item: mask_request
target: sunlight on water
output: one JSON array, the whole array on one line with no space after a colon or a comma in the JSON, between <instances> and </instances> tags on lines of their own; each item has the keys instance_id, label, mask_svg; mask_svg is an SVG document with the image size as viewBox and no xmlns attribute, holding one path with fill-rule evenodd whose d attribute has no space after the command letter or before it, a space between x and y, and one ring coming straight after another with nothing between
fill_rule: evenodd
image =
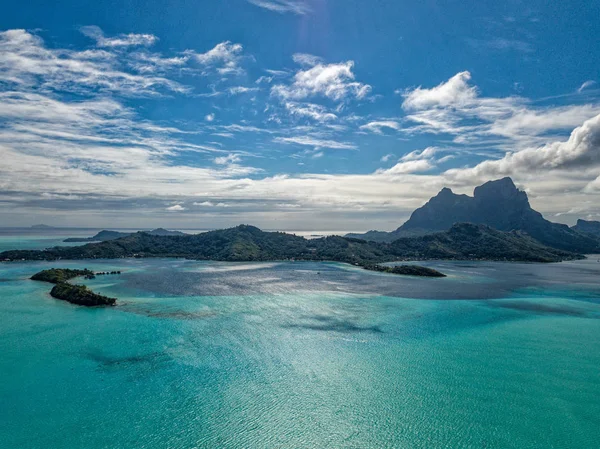
<instances>
[{"instance_id":1,"label":"sunlight on water","mask_svg":"<svg viewBox=\"0 0 600 449\"><path fill-rule=\"evenodd\" d=\"M84 309L50 298L48 285L27 280L33 273L58 263L0 264L0 395L2 399L0 437L3 447L49 448L214 447L347 447L362 448L597 447L600 443L600 307L599 264L591 260L552 265L438 262L431 265L451 275L445 279L417 279L373 273L340 264L298 263L234 264L161 259L63 262L59 266L123 271L122 276L103 276L87 282L95 291L120 298L118 308Z\"/></svg>"}]
</instances>

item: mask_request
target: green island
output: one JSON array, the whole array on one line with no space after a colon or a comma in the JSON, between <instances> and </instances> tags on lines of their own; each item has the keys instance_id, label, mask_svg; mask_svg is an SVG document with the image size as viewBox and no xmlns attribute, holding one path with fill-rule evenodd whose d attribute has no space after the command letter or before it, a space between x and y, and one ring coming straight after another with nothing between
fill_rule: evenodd
<instances>
[{"instance_id":1,"label":"green island","mask_svg":"<svg viewBox=\"0 0 600 449\"><path fill-rule=\"evenodd\" d=\"M249 225L244 225L192 235L174 236L158 236L140 232L118 239L72 247L57 247L40 250L14 250L0 253L0 261L44 260L48 261L67 260L135 258L173 257L203 260L246 262L253 261L276 261L293 260L342 262L360 266L371 265L387 262L414 260L481 260L535 262L555 262L584 258L581 254L550 247L543 244L521 231L503 232L482 224L458 223L446 231L421 236L400 238L390 243L335 236L311 239L281 232L266 232Z\"/></svg>"},{"instance_id":2,"label":"green island","mask_svg":"<svg viewBox=\"0 0 600 449\"><path fill-rule=\"evenodd\" d=\"M394 266L372 265L366 265L362 267L368 270L392 274L412 276L429 277L439 277L437 278L447 277L446 275L434 269L426 267L415 265L400 265Z\"/></svg>"},{"instance_id":3,"label":"green island","mask_svg":"<svg viewBox=\"0 0 600 449\"><path fill-rule=\"evenodd\" d=\"M53 269L44 270L35 274L30 278L33 280L51 283L55 285L49 293L52 297L78 305L86 306L90 307L95 306L110 306L115 305L116 299L97 294L92 291L84 285L74 285L67 282L74 278L83 276L89 279L94 278L95 274L91 270L85 269L81 270L75 269L63 269L51 268Z\"/></svg>"}]
</instances>

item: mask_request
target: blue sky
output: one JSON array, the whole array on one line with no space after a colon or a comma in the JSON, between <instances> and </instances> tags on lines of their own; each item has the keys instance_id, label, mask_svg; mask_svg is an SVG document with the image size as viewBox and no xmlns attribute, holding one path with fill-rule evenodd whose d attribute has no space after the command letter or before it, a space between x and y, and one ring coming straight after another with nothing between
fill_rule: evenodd
<instances>
[{"instance_id":1,"label":"blue sky","mask_svg":"<svg viewBox=\"0 0 600 449\"><path fill-rule=\"evenodd\" d=\"M444 185L468 194L480 182L508 175L529 192L532 204L552 220L571 223L577 218L600 219L600 162L600 4L596 2L435 2L299 0L233 0L204 2L49 2L33 1L25 8L7 4L0 20L0 157L0 208L5 226L42 222L55 225L133 227L221 227L245 222L271 229L343 230L392 229Z\"/></svg>"}]
</instances>

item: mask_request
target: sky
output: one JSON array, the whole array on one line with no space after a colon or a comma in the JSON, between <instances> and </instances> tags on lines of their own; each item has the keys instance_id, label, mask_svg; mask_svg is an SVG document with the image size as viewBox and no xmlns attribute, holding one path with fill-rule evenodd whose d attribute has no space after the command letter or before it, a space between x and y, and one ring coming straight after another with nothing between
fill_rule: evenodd
<instances>
[{"instance_id":1,"label":"sky","mask_svg":"<svg viewBox=\"0 0 600 449\"><path fill-rule=\"evenodd\" d=\"M0 226L27 226L40 223L56 226L207 229L247 223L267 229L331 231L393 230L445 185L458 193L472 193L474 187L488 180L509 176L529 194L531 204L550 220L572 224L579 218L600 219L600 1L517 1L281 0L163 1L105 0L97 2L29 0L27 7L8 1L0 18Z\"/></svg>"}]
</instances>

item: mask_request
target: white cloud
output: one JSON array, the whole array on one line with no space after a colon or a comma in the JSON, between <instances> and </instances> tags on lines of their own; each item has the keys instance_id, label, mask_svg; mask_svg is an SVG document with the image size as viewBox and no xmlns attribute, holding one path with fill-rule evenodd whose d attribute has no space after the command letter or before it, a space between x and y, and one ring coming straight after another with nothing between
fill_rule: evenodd
<instances>
[{"instance_id":1,"label":"white cloud","mask_svg":"<svg viewBox=\"0 0 600 449\"><path fill-rule=\"evenodd\" d=\"M403 108L409 111L414 110L421 110L436 107L453 107L470 105L477 96L477 89L467 83L471 80L471 75L468 71L464 71L457 74L446 81L433 88L428 89L420 87L405 92L404 97Z\"/></svg>"},{"instance_id":2,"label":"white cloud","mask_svg":"<svg viewBox=\"0 0 600 449\"><path fill-rule=\"evenodd\" d=\"M384 162L384 163L389 161L390 159L394 157L394 154L390 153L387 154L381 157L380 162Z\"/></svg>"},{"instance_id":3,"label":"white cloud","mask_svg":"<svg viewBox=\"0 0 600 449\"><path fill-rule=\"evenodd\" d=\"M210 113L205 116L205 120L208 122L210 122L214 121L215 117L215 115L214 113Z\"/></svg>"},{"instance_id":4,"label":"white cloud","mask_svg":"<svg viewBox=\"0 0 600 449\"><path fill-rule=\"evenodd\" d=\"M431 170L435 166L428 160L410 160L412 161L400 162L388 169L381 169L377 171L378 174L389 175L400 175L412 173L423 172Z\"/></svg>"},{"instance_id":5,"label":"white cloud","mask_svg":"<svg viewBox=\"0 0 600 449\"><path fill-rule=\"evenodd\" d=\"M285 106L289 113L293 115L303 117L307 117L319 122L323 122L336 120L337 116L327 110L324 106L316 104L310 103L304 103L286 102Z\"/></svg>"},{"instance_id":6,"label":"white cloud","mask_svg":"<svg viewBox=\"0 0 600 449\"><path fill-rule=\"evenodd\" d=\"M507 150L520 149L549 142L557 137L557 133L569 130L600 112L600 104L574 105L567 105L551 107L536 107L527 99L516 96L498 98L481 96L477 88L469 84L471 77L470 72L460 72L447 81L429 89L420 87L405 91L402 107L407 113L406 120L417 124L402 129L408 134L428 133L454 135L454 144L467 145L481 145L488 144L492 149Z\"/></svg>"},{"instance_id":7,"label":"white cloud","mask_svg":"<svg viewBox=\"0 0 600 449\"><path fill-rule=\"evenodd\" d=\"M159 54L144 52L134 52L129 57L131 58L129 65L137 71L143 73L148 73L165 72L172 69L181 67L186 65L189 59L189 56L180 56L167 58L163 57Z\"/></svg>"},{"instance_id":8,"label":"white cloud","mask_svg":"<svg viewBox=\"0 0 600 449\"><path fill-rule=\"evenodd\" d=\"M323 96L335 101L340 101L351 98L362 99L366 97L371 90L371 86L355 81L355 76L352 70L354 66L354 61L348 61L343 63L325 64L320 63L306 70L299 70L294 76L291 84L287 85L279 84L272 87L271 93L285 100L301 100L315 96Z\"/></svg>"},{"instance_id":9,"label":"white cloud","mask_svg":"<svg viewBox=\"0 0 600 449\"><path fill-rule=\"evenodd\" d=\"M434 147L428 147L422 150L416 150L409 153L405 155L400 159L403 161L426 160L432 159L438 151L438 148Z\"/></svg>"},{"instance_id":10,"label":"white cloud","mask_svg":"<svg viewBox=\"0 0 600 449\"><path fill-rule=\"evenodd\" d=\"M228 89L229 94L232 95L238 95L251 92L255 92L259 90L259 88L252 88L241 86L236 86Z\"/></svg>"},{"instance_id":11,"label":"white cloud","mask_svg":"<svg viewBox=\"0 0 600 449\"><path fill-rule=\"evenodd\" d=\"M353 144L345 142L339 142L334 140L320 139L309 136L297 136L295 137L278 137L274 139L275 142L302 145L307 146L311 146L317 148L344 149L348 149L353 150L358 148Z\"/></svg>"},{"instance_id":12,"label":"white cloud","mask_svg":"<svg viewBox=\"0 0 600 449\"><path fill-rule=\"evenodd\" d=\"M157 37L151 34L136 34L132 33L128 34L121 34L115 37L109 38L105 37L103 32L98 26L84 26L79 29L86 36L95 40L98 47L118 47L141 46L152 46L158 39Z\"/></svg>"},{"instance_id":13,"label":"white cloud","mask_svg":"<svg viewBox=\"0 0 600 449\"><path fill-rule=\"evenodd\" d=\"M292 57L293 61L299 65L310 66L315 66L323 63L323 58L314 55L303 53L295 53Z\"/></svg>"},{"instance_id":14,"label":"white cloud","mask_svg":"<svg viewBox=\"0 0 600 449\"><path fill-rule=\"evenodd\" d=\"M120 62L116 55L102 51L91 53L87 51L79 52L70 50L46 48L42 39L24 30L9 30L0 33L0 80L13 86L17 86L21 89L42 86L46 89L83 94L94 94L98 91L118 93L129 96L155 96L165 92L187 93L190 89L170 79L160 76L130 73L122 69Z\"/></svg>"},{"instance_id":15,"label":"white cloud","mask_svg":"<svg viewBox=\"0 0 600 449\"><path fill-rule=\"evenodd\" d=\"M178 204L171 206L166 208L167 211L177 212L186 210L186 208Z\"/></svg>"},{"instance_id":16,"label":"white cloud","mask_svg":"<svg viewBox=\"0 0 600 449\"><path fill-rule=\"evenodd\" d=\"M222 75L229 75L227 74L239 75L245 73L239 65L242 58L243 46L237 43L233 43L229 41L225 41L218 44L212 49L204 53L196 53L191 51L187 51L186 54L192 56L199 63L206 66L215 68L218 73Z\"/></svg>"},{"instance_id":17,"label":"white cloud","mask_svg":"<svg viewBox=\"0 0 600 449\"><path fill-rule=\"evenodd\" d=\"M397 131L401 129L401 125L398 122L389 120L383 121L374 121L361 126L360 127L361 130L366 130L372 132L376 134L383 134L383 129L391 129Z\"/></svg>"},{"instance_id":18,"label":"white cloud","mask_svg":"<svg viewBox=\"0 0 600 449\"><path fill-rule=\"evenodd\" d=\"M235 154L228 154L230 155L215 158L214 160L215 164L222 165L224 165L233 164L241 161L241 157L239 155Z\"/></svg>"},{"instance_id":19,"label":"white cloud","mask_svg":"<svg viewBox=\"0 0 600 449\"><path fill-rule=\"evenodd\" d=\"M583 83L582 84L577 91L578 93L582 93L585 90L595 85L596 83L596 81L592 80L588 80Z\"/></svg>"},{"instance_id":20,"label":"white cloud","mask_svg":"<svg viewBox=\"0 0 600 449\"><path fill-rule=\"evenodd\" d=\"M306 0L248 0L250 3L265 9L279 13L285 13L290 12L299 15L303 15L307 14L312 11Z\"/></svg>"},{"instance_id":21,"label":"white cloud","mask_svg":"<svg viewBox=\"0 0 600 449\"><path fill-rule=\"evenodd\" d=\"M536 148L528 148L518 152L506 154L502 159L485 161L470 169L454 169L447 171L448 175L455 178L482 179L522 173L528 174L558 170L578 170L583 177L585 171L597 171L600 167L600 114L595 117L584 122L581 126L574 129L567 141L558 141Z\"/></svg>"}]
</instances>

